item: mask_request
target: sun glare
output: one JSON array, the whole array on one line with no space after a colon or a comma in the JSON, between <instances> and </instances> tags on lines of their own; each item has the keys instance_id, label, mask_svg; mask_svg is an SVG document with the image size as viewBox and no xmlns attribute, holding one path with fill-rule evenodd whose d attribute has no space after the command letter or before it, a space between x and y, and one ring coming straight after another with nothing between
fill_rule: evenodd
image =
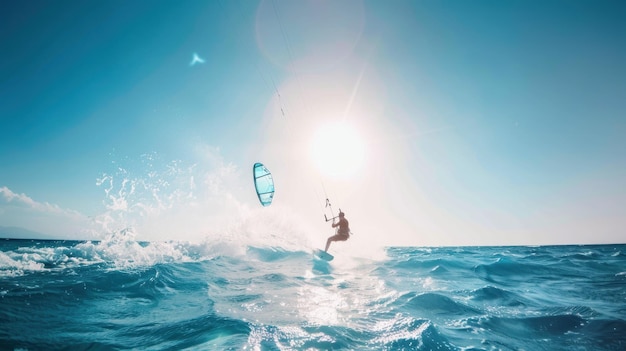
<instances>
[{"instance_id":1,"label":"sun glare","mask_svg":"<svg viewBox=\"0 0 626 351\"><path fill-rule=\"evenodd\" d=\"M356 130L345 122L338 122L322 126L314 135L310 148L310 155L315 166L321 174L328 176L339 178L346 178L355 174L361 167L365 159L365 145Z\"/></svg>"}]
</instances>

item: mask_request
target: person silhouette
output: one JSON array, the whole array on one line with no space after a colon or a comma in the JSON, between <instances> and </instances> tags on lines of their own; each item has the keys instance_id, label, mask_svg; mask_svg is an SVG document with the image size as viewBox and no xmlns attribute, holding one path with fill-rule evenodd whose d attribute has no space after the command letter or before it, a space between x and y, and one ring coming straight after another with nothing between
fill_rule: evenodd
<instances>
[{"instance_id":1,"label":"person silhouette","mask_svg":"<svg viewBox=\"0 0 626 351\"><path fill-rule=\"evenodd\" d=\"M331 242L336 241L344 241L348 240L350 236L349 221L345 217L344 212L340 211L339 214L339 220L336 224L333 220L332 229L338 227L336 234L328 238L327 241L326 246L324 251L327 252L330 246Z\"/></svg>"}]
</instances>

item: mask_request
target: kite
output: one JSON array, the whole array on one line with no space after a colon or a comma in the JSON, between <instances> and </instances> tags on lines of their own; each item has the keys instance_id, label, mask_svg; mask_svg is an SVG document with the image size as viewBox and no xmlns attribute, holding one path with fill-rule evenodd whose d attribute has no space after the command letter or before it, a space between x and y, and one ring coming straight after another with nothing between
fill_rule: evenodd
<instances>
[{"instance_id":1,"label":"kite","mask_svg":"<svg viewBox=\"0 0 626 351\"><path fill-rule=\"evenodd\" d=\"M272 203L275 189L273 178L270 171L261 163L255 163L253 167L253 172L255 189L259 200L263 207L268 206Z\"/></svg>"}]
</instances>

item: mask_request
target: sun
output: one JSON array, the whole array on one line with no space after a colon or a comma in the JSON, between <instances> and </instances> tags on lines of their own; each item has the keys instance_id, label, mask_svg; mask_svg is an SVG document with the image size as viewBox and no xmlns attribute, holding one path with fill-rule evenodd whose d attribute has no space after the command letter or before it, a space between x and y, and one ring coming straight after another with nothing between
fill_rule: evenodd
<instances>
[{"instance_id":1,"label":"sun","mask_svg":"<svg viewBox=\"0 0 626 351\"><path fill-rule=\"evenodd\" d=\"M337 178L348 178L354 175L362 166L364 162L366 154L366 149L365 144L355 128L344 122L335 122L324 125L317 130L312 139L310 146L310 155L315 166L320 173L326 176Z\"/></svg>"}]
</instances>

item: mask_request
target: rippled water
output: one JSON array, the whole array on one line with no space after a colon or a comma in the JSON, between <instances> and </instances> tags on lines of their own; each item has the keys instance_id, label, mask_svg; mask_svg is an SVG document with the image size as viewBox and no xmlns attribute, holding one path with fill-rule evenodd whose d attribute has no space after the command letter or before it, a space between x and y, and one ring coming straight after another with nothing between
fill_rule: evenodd
<instances>
[{"instance_id":1,"label":"rippled water","mask_svg":"<svg viewBox=\"0 0 626 351\"><path fill-rule=\"evenodd\" d=\"M331 263L317 259L307 247L298 250L275 247L230 247L224 244L171 242L140 243L127 238L115 238L99 242L8 240L0 241L0 350L115 350L119 349L158 350L578 350L626 350L626 245L523 247L455 247L437 248L391 247L375 255L341 252Z\"/></svg>"}]
</instances>

